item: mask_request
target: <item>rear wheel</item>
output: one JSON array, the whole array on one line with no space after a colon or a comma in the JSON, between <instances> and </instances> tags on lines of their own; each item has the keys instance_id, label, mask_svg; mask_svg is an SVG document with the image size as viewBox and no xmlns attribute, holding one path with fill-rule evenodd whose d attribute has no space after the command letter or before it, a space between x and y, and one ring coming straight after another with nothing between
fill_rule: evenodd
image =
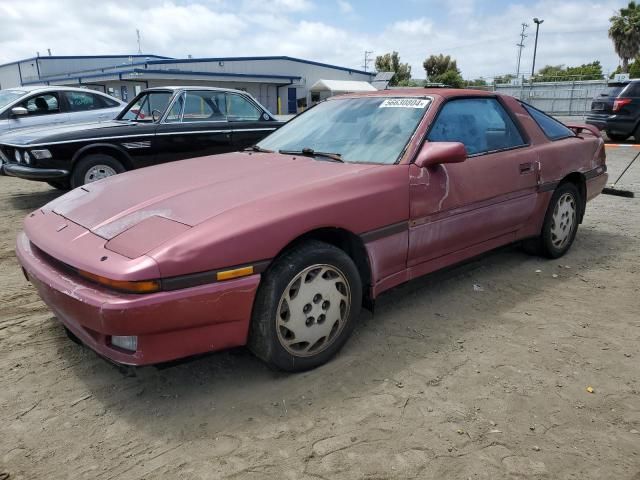
<instances>
[{"instance_id":1,"label":"rear wheel","mask_svg":"<svg viewBox=\"0 0 640 480\"><path fill-rule=\"evenodd\" d=\"M75 166L71 176L71 187L76 188L85 184L94 182L125 171L124 166L116 159L108 155L102 154L91 154L81 159Z\"/></svg>"},{"instance_id":2,"label":"rear wheel","mask_svg":"<svg viewBox=\"0 0 640 480\"><path fill-rule=\"evenodd\" d=\"M577 232L580 217L581 201L579 191L574 183L563 183L557 188L552 197L547 210L541 234L539 237L525 241L523 245L526 251L551 258L558 258L564 255L570 248Z\"/></svg>"},{"instance_id":3,"label":"rear wheel","mask_svg":"<svg viewBox=\"0 0 640 480\"><path fill-rule=\"evenodd\" d=\"M344 251L323 242L311 241L294 248L280 257L264 275L259 288L254 306L248 344L254 354L270 365L286 371L304 371L325 363L334 356L347 340L353 329L362 301L362 284L357 268L352 260Z\"/></svg>"}]
</instances>

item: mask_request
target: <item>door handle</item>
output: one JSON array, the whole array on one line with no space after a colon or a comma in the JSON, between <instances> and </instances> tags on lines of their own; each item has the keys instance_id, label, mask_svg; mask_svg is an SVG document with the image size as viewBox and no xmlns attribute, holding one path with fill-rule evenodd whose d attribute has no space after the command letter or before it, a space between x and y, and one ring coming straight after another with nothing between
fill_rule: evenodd
<instances>
[{"instance_id":1,"label":"door handle","mask_svg":"<svg viewBox=\"0 0 640 480\"><path fill-rule=\"evenodd\" d=\"M533 171L532 168L532 163L528 162L530 163L523 163L519 165L519 168L520 174L525 174L530 173Z\"/></svg>"}]
</instances>

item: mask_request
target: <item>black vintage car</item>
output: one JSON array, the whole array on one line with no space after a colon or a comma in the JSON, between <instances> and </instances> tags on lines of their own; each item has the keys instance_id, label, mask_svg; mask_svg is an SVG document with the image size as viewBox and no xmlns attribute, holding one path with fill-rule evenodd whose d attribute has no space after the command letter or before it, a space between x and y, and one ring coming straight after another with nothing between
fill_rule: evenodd
<instances>
[{"instance_id":1,"label":"black vintage car","mask_svg":"<svg viewBox=\"0 0 640 480\"><path fill-rule=\"evenodd\" d=\"M0 155L5 163L4 172L9 175L31 180L44 181L59 189L74 188L128 170L170 161L240 150L253 145L282 124L245 91L195 86L191 87L166 87L146 89L136 96L113 121L22 130L0 137Z\"/></svg>"}]
</instances>

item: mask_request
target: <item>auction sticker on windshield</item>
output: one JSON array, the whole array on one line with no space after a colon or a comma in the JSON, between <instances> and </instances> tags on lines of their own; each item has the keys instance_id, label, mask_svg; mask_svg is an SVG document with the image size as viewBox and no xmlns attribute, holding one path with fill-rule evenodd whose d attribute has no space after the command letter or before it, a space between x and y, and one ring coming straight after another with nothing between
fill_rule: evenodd
<instances>
[{"instance_id":1,"label":"auction sticker on windshield","mask_svg":"<svg viewBox=\"0 0 640 480\"><path fill-rule=\"evenodd\" d=\"M431 101L428 99L406 98L392 98L384 100L380 105L379 108L412 108L421 109L427 107Z\"/></svg>"}]
</instances>

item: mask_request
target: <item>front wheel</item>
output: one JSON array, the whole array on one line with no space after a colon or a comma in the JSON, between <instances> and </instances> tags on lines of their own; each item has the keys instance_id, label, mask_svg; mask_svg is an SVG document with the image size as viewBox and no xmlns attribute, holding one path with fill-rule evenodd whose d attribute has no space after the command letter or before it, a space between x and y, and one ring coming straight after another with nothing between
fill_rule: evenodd
<instances>
[{"instance_id":1,"label":"front wheel","mask_svg":"<svg viewBox=\"0 0 640 480\"><path fill-rule=\"evenodd\" d=\"M112 176L125 171L124 166L116 159L108 155L102 154L91 154L81 159L74 168L71 177L71 186L74 188Z\"/></svg>"},{"instance_id":2,"label":"front wheel","mask_svg":"<svg viewBox=\"0 0 640 480\"><path fill-rule=\"evenodd\" d=\"M357 268L351 258L343 251L332 245L317 241L309 241L294 248L280 257L263 276L254 305L248 345L254 354L270 365L291 372L308 370L325 363L334 356L347 340L353 329L362 301L362 284Z\"/></svg>"}]
</instances>

